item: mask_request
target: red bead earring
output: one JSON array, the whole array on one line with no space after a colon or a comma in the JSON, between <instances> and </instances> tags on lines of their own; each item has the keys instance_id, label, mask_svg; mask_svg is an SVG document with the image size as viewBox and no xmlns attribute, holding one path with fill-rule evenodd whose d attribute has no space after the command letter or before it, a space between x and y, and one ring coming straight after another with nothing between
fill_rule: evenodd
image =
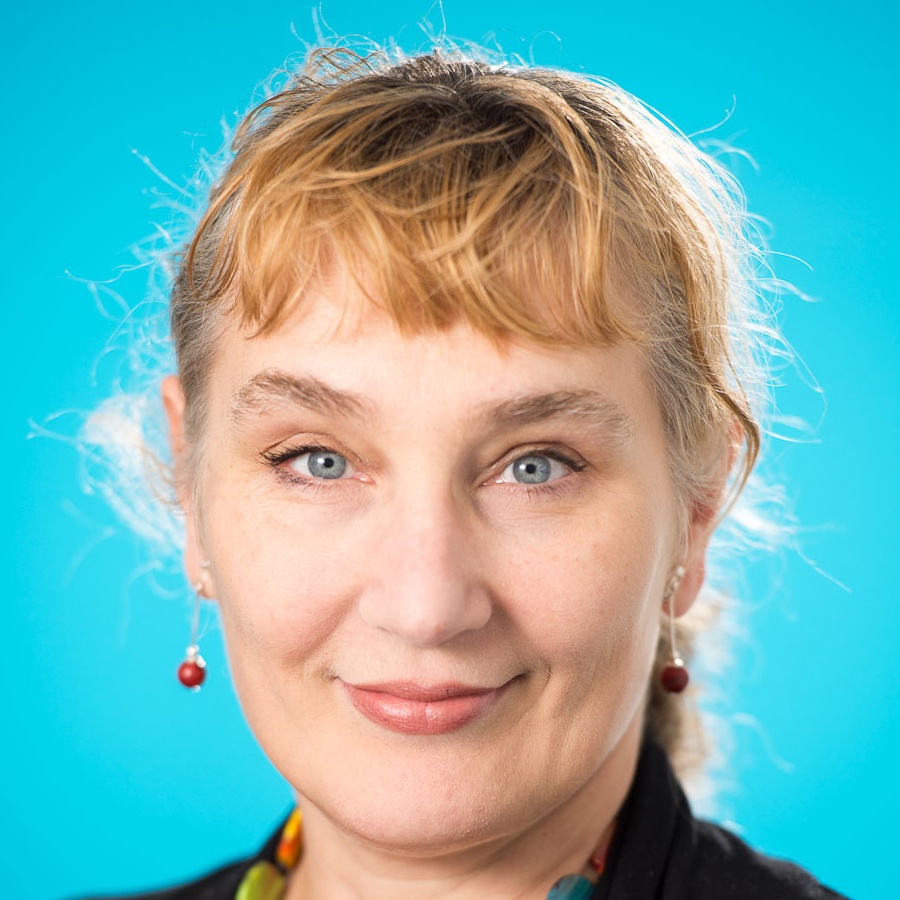
<instances>
[{"instance_id":1,"label":"red bead earring","mask_svg":"<svg viewBox=\"0 0 900 900\"><path fill-rule=\"evenodd\" d=\"M199 652L198 635L200 599L203 588L203 582L197 582L192 585L195 595L195 603L192 624L191 644L187 647L185 658L179 666L177 672L178 680L186 687L195 692L199 690L206 677L206 662ZM204 571L210 564L204 560L202 564Z\"/></svg>"},{"instance_id":2,"label":"red bead earring","mask_svg":"<svg viewBox=\"0 0 900 900\"><path fill-rule=\"evenodd\" d=\"M678 565L664 592L664 601L668 601L669 607L670 645L671 649L669 662L663 669L660 675L660 682L666 691L672 693L680 693L686 688L689 682L689 674L684 662L677 654L675 636L674 597L685 574L685 569Z\"/></svg>"}]
</instances>

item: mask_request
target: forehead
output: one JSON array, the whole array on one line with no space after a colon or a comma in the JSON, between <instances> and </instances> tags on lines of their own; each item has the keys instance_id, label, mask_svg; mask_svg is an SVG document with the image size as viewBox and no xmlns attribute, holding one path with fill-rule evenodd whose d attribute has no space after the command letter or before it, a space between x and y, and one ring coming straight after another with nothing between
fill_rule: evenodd
<instances>
[{"instance_id":1,"label":"forehead","mask_svg":"<svg viewBox=\"0 0 900 900\"><path fill-rule=\"evenodd\" d=\"M643 376L643 358L638 348L624 342L609 346L547 346L525 339L488 337L464 321L444 329L405 334L374 304L347 302L335 284L322 283L307 299L306 304L270 333L251 335L234 326L224 329L210 385L211 400L219 419L236 428L250 427L255 420L301 409L375 428L389 427L407 432L421 427L451 431L458 426L508 430L541 422L570 421L624 445L631 442L637 422L657 414Z\"/></svg>"}]
</instances>

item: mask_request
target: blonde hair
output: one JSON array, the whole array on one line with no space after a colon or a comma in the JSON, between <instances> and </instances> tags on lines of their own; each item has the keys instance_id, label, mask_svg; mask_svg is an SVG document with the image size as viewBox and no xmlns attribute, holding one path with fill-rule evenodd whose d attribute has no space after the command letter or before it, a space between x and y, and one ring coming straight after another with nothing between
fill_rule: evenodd
<instances>
[{"instance_id":1,"label":"blonde hair","mask_svg":"<svg viewBox=\"0 0 900 900\"><path fill-rule=\"evenodd\" d=\"M514 335L547 344L602 344L628 339L645 348L648 370L662 409L683 521L698 504L719 507L722 498L711 495L712 473L723 453L733 454L732 496L743 487L760 449L755 394L761 384L756 346L755 246L748 238L740 190L727 172L634 98L610 83L552 70L489 64L460 54L439 52L401 60L332 48L315 50L287 85L252 111L235 132L232 162L212 191L210 203L179 265L171 297L171 328L186 401L186 431L195 448L203 445L206 380L224 322L263 334L302 310L307 287L337 260L346 266L368 301L385 311L403 333L443 328L462 320L497 340ZM662 628L648 699L648 725L674 758L696 740L696 717L684 700L663 693L657 676L670 651ZM690 651L691 631L679 622L683 657Z\"/></svg>"}]
</instances>

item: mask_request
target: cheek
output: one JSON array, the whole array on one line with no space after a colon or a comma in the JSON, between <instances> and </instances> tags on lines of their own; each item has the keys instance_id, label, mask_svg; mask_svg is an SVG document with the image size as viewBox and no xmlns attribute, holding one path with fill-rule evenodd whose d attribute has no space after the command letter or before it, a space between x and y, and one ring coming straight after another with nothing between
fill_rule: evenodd
<instances>
[{"instance_id":1,"label":"cheek","mask_svg":"<svg viewBox=\"0 0 900 900\"><path fill-rule=\"evenodd\" d=\"M514 558L522 562L507 567L501 582L509 613L539 664L549 669L548 687L558 701L558 693L567 692L566 707L581 703L587 707L625 702L642 693L655 648L658 623L657 584L666 544L660 517L653 506L634 494L624 494L602 512L556 524L539 542L518 548Z\"/></svg>"},{"instance_id":2,"label":"cheek","mask_svg":"<svg viewBox=\"0 0 900 900\"><path fill-rule=\"evenodd\" d=\"M216 587L231 660L236 679L251 661L300 667L332 632L343 615L347 601L345 569L332 561L339 555L326 539L317 540L317 533L306 524L285 517L285 508L266 503L231 502L225 493L212 496L206 507L207 522L229 522L228 527L214 526L207 531L211 556L216 562Z\"/></svg>"},{"instance_id":3,"label":"cheek","mask_svg":"<svg viewBox=\"0 0 900 900\"><path fill-rule=\"evenodd\" d=\"M550 682L581 697L611 683L622 684L650 663L659 613L652 599L664 542L663 518L652 499L660 493L629 482L609 488L585 510L489 527L477 542L481 549L476 576L492 594L496 607L490 637L516 650L523 663L558 676ZM216 585L232 668L238 687L275 680L276 674L314 676L327 672L331 655L347 655L350 638L364 640L354 608L369 581L385 575L373 561L384 556L377 549L383 529L352 515L312 514L307 506L271 501L238 483L210 485L204 497L205 539L215 566Z\"/></svg>"}]
</instances>

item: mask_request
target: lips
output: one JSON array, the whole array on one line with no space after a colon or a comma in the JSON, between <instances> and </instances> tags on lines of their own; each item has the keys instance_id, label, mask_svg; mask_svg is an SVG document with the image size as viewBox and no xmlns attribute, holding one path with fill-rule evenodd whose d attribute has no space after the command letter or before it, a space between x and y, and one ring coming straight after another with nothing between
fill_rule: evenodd
<instances>
[{"instance_id":1,"label":"lips","mask_svg":"<svg viewBox=\"0 0 900 900\"><path fill-rule=\"evenodd\" d=\"M350 701L357 711L374 723L389 730L407 734L426 735L448 733L462 728L495 706L512 681L495 688L452 684L424 686L409 682L397 682L355 685L341 682Z\"/></svg>"}]
</instances>

